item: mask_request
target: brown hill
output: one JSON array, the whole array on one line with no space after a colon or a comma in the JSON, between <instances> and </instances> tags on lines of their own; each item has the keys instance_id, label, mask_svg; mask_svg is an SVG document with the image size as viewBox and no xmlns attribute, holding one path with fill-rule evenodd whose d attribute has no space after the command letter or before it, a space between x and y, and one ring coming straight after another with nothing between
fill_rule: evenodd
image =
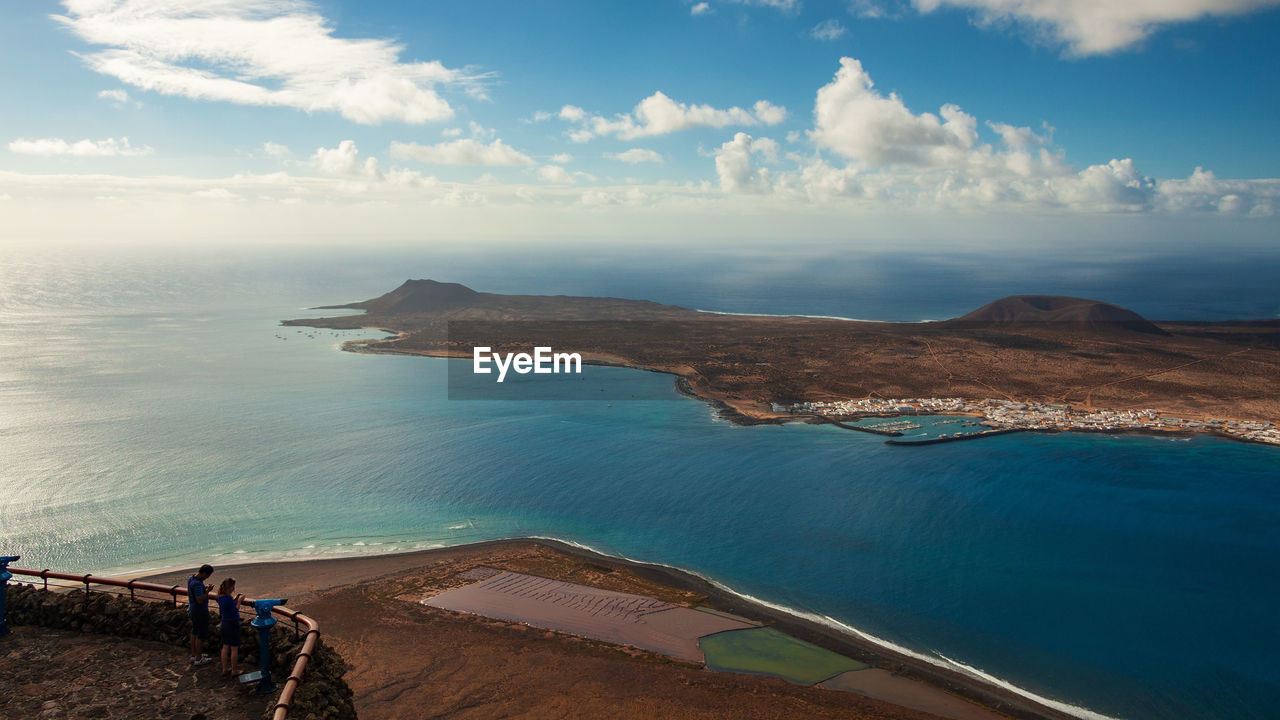
<instances>
[{"instance_id":1,"label":"brown hill","mask_svg":"<svg viewBox=\"0 0 1280 720\"><path fill-rule=\"evenodd\" d=\"M664 320L685 319L698 314L691 310L649 301L604 297L510 295L479 292L459 283L446 283L428 279L408 280L393 291L373 299L323 309L346 308L367 310L366 318L398 318L430 316L438 320L569 321L598 320Z\"/></svg>"},{"instance_id":2,"label":"brown hill","mask_svg":"<svg viewBox=\"0 0 1280 720\"><path fill-rule=\"evenodd\" d=\"M1128 331L1163 335L1167 333L1131 310L1099 301L1073 297L1041 295L1018 295L997 300L959 318L946 322L953 327L1014 327L1050 324L1056 327L1093 331Z\"/></svg>"},{"instance_id":3,"label":"brown hill","mask_svg":"<svg viewBox=\"0 0 1280 720\"><path fill-rule=\"evenodd\" d=\"M471 306L475 304L481 294L459 283L444 283L428 279L414 280L410 279L394 290L374 299L350 304L344 307L364 309L371 315L407 314L439 311Z\"/></svg>"}]
</instances>

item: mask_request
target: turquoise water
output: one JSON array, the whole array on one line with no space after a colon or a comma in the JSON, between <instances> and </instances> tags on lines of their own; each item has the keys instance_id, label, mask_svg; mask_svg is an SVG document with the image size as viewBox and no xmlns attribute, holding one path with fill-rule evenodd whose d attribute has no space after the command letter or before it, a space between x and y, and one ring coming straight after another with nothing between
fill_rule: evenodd
<instances>
[{"instance_id":1,"label":"turquoise water","mask_svg":"<svg viewBox=\"0 0 1280 720\"><path fill-rule=\"evenodd\" d=\"M596 369L590 379L623 402L448 401L444 360L339 353L340 340L370 334L279 328L279 319L310 315L303 307L371 296L399 283L383 271L259 268L235 260L189 266L121 259L7 256L0 276L0 552L23 554L23 566L120 571L185 564L404 550L507 536L552 535L611 553L688 568L744 594L855 628L940 662L951 660L1088 714L1138 718L1274 718L1280 680L1274 600L1280 593L1280 450L1218 440L1026 434L915 448L889 448L875 435L804 425L739 427L718 420L706 405L677 395L668 376L618 369Z\"/></svg>"}]
</instances>

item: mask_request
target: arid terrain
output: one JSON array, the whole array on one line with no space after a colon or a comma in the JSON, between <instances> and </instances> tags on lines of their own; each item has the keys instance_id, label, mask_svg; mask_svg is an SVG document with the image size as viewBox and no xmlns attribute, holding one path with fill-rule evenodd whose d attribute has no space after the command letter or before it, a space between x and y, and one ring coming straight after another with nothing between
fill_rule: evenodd
<instances>
[{"instance_id":1,"label":"arid terrain","mask_svg":"<svg viewBox=\"0 0 1280 720\"><path fill-rule=\"evenodd\" d=\"M937 716L852 693L792 684L778 678L717 672L661 655L504 621L422 605L422 597L468 583L459 575L482 565L652 597L682 606L709 606L755 619L832 650L939 688L955 698L967 697L1016 718L1059 718L1059 714L965 677L907 658L899 657L845 635L746 602L678 571L605 557L549 541L510 540L394 555L219 567L214 577L234 576L247 593L289 595L290 606L320 620L324 642L334 645L349 665L346 680L355 694L355 706L362 720L441 718L615 718L619 720L768 718L806 720L813 718L925 720ZM185 571L150 578L163 584L181 580Z\"/></svg>"},{"instance_id":2,"label":"arid terrain","mask_svg":"<svg viewBox=\"0 0 1280 720\"><path fill-rule=\"evenodd\" d=\"M508 352L548 346L559 352L579 352L590 362L615 363L676 374L698 396L723 403L745 419L774 419L770 404L872 397L893 398L922 397L996 398L1123 410L1151 408L1190 419L1280 420L1280 321L1151 322L1125 309L1097 301L1046 296L1018 296L1002 299L949 322L887 323L801 317L719 315L645 301L557 296L510 296L476 292L461 285L416 279L379 298L338 307L366 310L364 315L293 320L284 324L333 328L381 328L398 334L394 339L349 345L350 350L470 357L474 346L482 345Z\"/></svg>"}]
</instances>

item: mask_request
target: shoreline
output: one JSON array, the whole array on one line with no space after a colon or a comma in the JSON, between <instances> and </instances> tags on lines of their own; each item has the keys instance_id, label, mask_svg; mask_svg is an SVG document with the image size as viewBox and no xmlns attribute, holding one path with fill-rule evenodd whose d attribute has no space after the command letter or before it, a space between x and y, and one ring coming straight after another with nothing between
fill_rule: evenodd
<instances>
[{"instance_id":1,"label":"shoreline","mask_svg":"<svg viewBox=\"0 0 1280 720\"><path fill-rule=\"evenodd\" d=\"M739 426L778 425L796 422L807 424L831 424L844 429L880 434L866 429L849 426L848 422L871 417L887 418L935 415L985 417L980 413L958 410L941 412L920 408L907 412L873 412L864 414L828 415L813 413L787 413L767 412L738 406L724 399L700 393L688 376L673 369L637 365L618 358L608 358L583 354L583 364L605 367L616 367L673 376L676 392L712 406L721 419ZM1015 427L994 428L1003 432L989 433L973 433L974 437L951 438L951 440L968 440L1004 434L1014 430L1047 434L1067 433L1144 436L1181 438L1202 435L1248 444L1277 447L1276 443L1239 436L1216 429L1201 429L1140 427L1094 428L1060 427ZM383 328L369 327L380 331L394 333L394 338L344 341L341 350L359 354L379 354L466 360L467 356L447 351L407 350L368 347L371 342L395 342L408 334ZM893 445L924 444L938 444L931 440L912 443L894 441Z\"/></svg>"},{"instance_id":2,"label":"shoreline","mask_svg":"<svg viewBox=\"0 0 1280 720\"><path fill-rule=\"evenodd\" d=\"M932 686L1020 720L1113 720L1106 716L1072 704L1038 696L997 677L948 658L934 658L881 639L836 619L759 599L685 568L607 554L584 544L557 538L535 536L497 539L400 552L372 553L355 557L316 557L249 562L216 566L219 573L241 575L241 585L248 585L243 575L259 575L287 585L279 590L305 596L401 573L440 558L528 544L545 546L555 551L592 562L623 567L643 578L670 587L706 595L706 606L766 623L792 636L865 663ZM139 577L148 581L179 581L191 568L176 568ZM288 587L290 571L308 568L307 581L294 580L295 587ZM314 578L330 579L328 583L315 583Z\"/></svg>"}]
</instances>

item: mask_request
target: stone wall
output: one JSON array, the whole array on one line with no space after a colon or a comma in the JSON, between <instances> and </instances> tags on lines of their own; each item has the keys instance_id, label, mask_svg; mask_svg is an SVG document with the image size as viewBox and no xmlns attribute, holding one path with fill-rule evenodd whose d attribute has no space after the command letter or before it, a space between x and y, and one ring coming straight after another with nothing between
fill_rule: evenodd
<instances>
[{"instance_id":1,"label":"stone wall","mask_svg":"<svg viewBox=\"0 0 1280 720\"><path fill-rule=\"evenodd\" d=\"M190 626L185 607L176 608L167 602L139 600L103 592L86 593L82 590L58 593L46 591L34 586L11 583L8 587L7 618L10 625L31 625L170 643L182 647L187 646ZM340 655L320 641L295 692L289 715L290 720L356 720L351 691L344 679L346 666ZM280 685L289 675L303 641L301 634L295 634L292 624L282 620L272 629L270 637L273 676ZM240 652L242 663L256 667L258 654L258 634L245 618L242 622L242 642ZM210 641L205 645L209 654L216 657L221 648L216 611L211 618ZM264 713L270 719L274 700Z\"/></svg>"}]
</instances>

